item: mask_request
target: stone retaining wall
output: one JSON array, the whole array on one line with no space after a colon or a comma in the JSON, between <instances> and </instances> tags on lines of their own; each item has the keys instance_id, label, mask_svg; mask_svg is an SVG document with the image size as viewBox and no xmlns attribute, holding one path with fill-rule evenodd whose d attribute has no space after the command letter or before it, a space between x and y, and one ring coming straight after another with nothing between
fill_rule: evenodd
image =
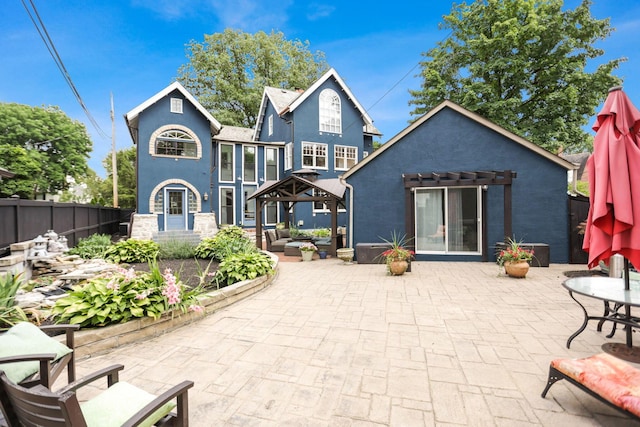
<instances>
[{"instance_id":1,"label":"stone retaining wall","mask_svg":"<svg viewBox=\"0 0 640 427\"><path fill-rule=\"evenodd\" d=\"M112 325L95 329L83 329L75 333L75 348L77 358L88 357L102 353L124 345L158 336L200 319L205 316L223 308L258 292L271 284L275 278L275 274L237 283L202 295L201 304L205 308L203 313L183 313L179 310L164 314L160 319L156 320L149 318L136 319L123 324ZM274 254L269 254L274 261L274 272L277 268L278 258Z\"/></svg>"}]
</instances>

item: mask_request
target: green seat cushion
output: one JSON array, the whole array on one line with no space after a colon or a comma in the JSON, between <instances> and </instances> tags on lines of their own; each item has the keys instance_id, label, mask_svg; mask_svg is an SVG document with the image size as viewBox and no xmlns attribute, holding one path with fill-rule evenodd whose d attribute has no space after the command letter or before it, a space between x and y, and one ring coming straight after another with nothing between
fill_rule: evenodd
<instances>
[{"instance_id":1,"label":"green seat cushion","mask_svg":"<svg viewBox=\"0 0 640 427\"><path fill-rule=\"evenodd\" d=\"M56 360L72 352L70 348L53 338L48 336L32 323L26 322L21 322L10 328L7 332L0 335L0 357L4 357L37 354L47 354L56 353ZM36 360L32 362L20 362L0 364L0 370L3 370L11 381L18 383L35 373L39 371L39 364Z\"/></svg>"},{"instance_id":2,"label":"green seat cushion","mask_svg":"<svg viewBox=\"0 0 640 427\"><path fill-rule=\"evenodd\" d=\"M86 421L88 427L116 427L120 426L145 406L154 400L155 396L128 383L124 382L118 382L90 400L81 404L81 409ZM165 404L144 421L140 426L148 427L152 426L169 413L176 405L175 401L170 401Z\"/></svg>"}]
</instances>

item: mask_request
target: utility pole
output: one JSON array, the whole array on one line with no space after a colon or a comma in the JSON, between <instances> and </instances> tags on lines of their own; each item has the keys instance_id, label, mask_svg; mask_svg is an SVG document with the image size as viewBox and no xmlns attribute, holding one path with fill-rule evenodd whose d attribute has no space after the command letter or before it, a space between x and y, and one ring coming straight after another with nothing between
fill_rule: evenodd
<instances>
[{"instance_id":1,"label":"utility pole","mask_svg":"<svg viewBox=\"0 0 640 427\"><path fill-rule=\"evenodd\" d=\"M119 204L118 199L118 186L117 163L116 148L115 125L115 121L114 108L113 95L110 91L111 103L111 111L112 133L112 175L113 183L112 181L113 189L113 207L118 207Z\"/></svg>"}]
</instances>

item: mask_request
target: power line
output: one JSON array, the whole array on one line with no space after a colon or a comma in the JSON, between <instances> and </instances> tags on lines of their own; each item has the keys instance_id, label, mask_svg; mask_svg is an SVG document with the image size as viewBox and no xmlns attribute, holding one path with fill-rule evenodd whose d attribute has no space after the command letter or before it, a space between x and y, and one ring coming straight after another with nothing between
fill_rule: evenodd
<instances>
[{"instance_id":1,"label":"power line","mask_svg":"<svg viewBox=\"0 0 640 427\"><path fill-rule=\"evenodd\" d=\"M86 106L80 94L72 80L61 58L58 53L52 40L48 33L44 24L37 10L33 0L29 0L33 13L31 11L25 2L25 0L21 0L24 7L31 20L62 75L82 109L93 126L102 138L108 138L107 134L101 129L99 125Z\"/></svg>"}]
</instances>

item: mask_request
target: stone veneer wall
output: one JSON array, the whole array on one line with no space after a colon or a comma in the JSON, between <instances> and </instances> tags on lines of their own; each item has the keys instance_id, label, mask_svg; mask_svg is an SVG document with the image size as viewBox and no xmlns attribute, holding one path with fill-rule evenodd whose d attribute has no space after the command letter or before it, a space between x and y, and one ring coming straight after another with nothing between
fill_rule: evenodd
<instances>
[{"instance_id":1,"label":"stone veneer wall","mask_svg":"<svg viewBox=\"0 0 640 427\"><path fill-rule=\"evenodd\" d=\"M218 232L218 227L217 225L215 213L194 213L194 227L193 229L194 233L199 234L201 239L203 238L212 237Z\"/></svg>"},{"instance_id":2,"label":"stone veneer wall","mask_svg":"<svg viewBox=\"0 0 640 427\"><path fill-rule=\"evenodd\" d=\"M147 240L152 240L154 234L158 232L158 221L157 214L132 214L133 219L132 226L130 234L130 238L134 239Z\"/></svg>"},{"instance_id":3,"label":"stone veneer wall","mask_svg":"<svg viewBox=\"0 0 640 427\"><path fill-rule=\"evenodd\" d=\"M10 245L10 255L0 258L0 275L9 274L17 275L18 274L23 273L23 279L28 280L31 278L30 271L27 267L27 258L31 249L34 245L33 240L16 243Z\"/></svg>"}]
</instances>

